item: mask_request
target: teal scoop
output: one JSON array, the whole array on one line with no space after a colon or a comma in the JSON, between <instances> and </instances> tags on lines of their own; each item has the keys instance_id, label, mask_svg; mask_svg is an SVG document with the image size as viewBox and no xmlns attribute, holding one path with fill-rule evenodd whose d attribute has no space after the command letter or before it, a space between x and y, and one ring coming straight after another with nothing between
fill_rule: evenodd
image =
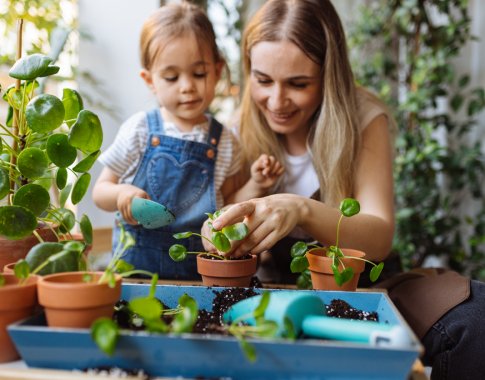
<instances>
[{"instance_id":1,"label":"teal scoop","mask_svg":"<svg viewBox=\"0 0 485 380\"><path fill-rule=\"evenodd\" d=\"M159 228L171 224L175 219L175 215L165 206L159 203L143 198L133 198L131 206L132 215L144 228L151 229Z\"/></svg>"},{"instance_id":2,"label":"teal scoop","mask_svg":"<svg viewBox=\"0 0 485 380\"><path fill-rule=\"evenodd\" d=\"M269 303L264 315L265 319L275 321L279 327L278 336L286 336L285 319L289 319L297 336L302 332L307 336L326 339L366 343L375 346L402 347L411 345L410 337L402 326L386 324L373 321L366 321L345 319L327 316L324 301L319 297L305 292L293 291L272 291ZM253 325L256 323L253 314L261 299L261 294L241 301L235 304L225 313L223 319L227 324L237 320Z\"/></svg>"}]
</instances>

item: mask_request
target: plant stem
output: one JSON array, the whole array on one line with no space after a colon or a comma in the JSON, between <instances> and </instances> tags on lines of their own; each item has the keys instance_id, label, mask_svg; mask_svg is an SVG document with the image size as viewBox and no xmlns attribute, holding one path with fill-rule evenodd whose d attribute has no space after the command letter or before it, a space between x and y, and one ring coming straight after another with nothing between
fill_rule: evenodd
<instances>
[{"instance_id":1,"label":"plant stem","mask_svg":"<svg viewBox=\"0 0 485 380\"><path fill-rule=\"evenodd\" d=\"M342 214L341 214L338 221L337 228L336 237L336 241L335 246L338 247L339 243L339 233L340 225L344 215Z\"/></svg>"}]
</instances>

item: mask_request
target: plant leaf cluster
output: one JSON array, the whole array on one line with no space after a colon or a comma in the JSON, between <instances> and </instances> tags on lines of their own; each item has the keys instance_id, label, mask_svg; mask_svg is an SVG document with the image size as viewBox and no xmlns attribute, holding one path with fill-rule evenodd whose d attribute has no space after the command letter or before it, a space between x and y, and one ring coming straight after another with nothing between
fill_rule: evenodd
<instances>
[{"instance_id":1,"label":"plant leaf cluster","mask_svg":"<svg viewBox=\"0 0 485 380\"><path fill-rule=\"evenodd\" d=\"M345 266L341 259L346 258L364 261L372 265L370 276L371 281L374 282L379 278L384 266L383 262L376 264L366 259L348 256L345 256L343 252L339 247L339 238L340 224L344 217L352 217L360 212L360 205L358 201L352 198L347 198L341 201L339 208L341 214L338 220L335 245L324 247L314 243L309 243L302 241L296 242L291 248L291 255L292 259L290 265L290 269L292 273L302 273L297 280L297 288L311 288L311 278L308 270L309 264L306 253L313 248L324 248L326 251L326 256L332 258L332 263L331 267L336 283L340 286L349 281L353 278L354 272L353 268Z\"/></svg>"}]
</instances>

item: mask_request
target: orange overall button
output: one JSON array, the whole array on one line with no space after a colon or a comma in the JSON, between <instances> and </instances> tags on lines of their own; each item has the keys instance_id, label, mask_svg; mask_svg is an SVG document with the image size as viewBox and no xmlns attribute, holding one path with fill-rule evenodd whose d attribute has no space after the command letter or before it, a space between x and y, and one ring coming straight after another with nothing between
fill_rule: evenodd
<instances>
[{"instance_id":1,"label":"orange overall button","mask_svg":"<svg viewBox=\"0 0 485 380\"><path fill-rule=\"evenodd\" d=\"M160 143L160 138L158 137L152 137L151 141L151 145L154 146L158 146Z\"/></svg>"},{"instance_id":2,"label":"orange overall button","mask_svg":"<svg viewBox=\"0 0 485 380\"><path fill-rule=\"evenodd\" d=\"M207 157L211 159L214 158L215 154L214 150L212 149L208 149L206 153Z\"/></svg>"}]
</instances>

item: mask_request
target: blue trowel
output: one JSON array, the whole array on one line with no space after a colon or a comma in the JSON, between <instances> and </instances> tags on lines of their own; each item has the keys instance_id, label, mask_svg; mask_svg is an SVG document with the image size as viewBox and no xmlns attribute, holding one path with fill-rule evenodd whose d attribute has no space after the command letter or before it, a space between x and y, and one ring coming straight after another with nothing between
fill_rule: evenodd
<instances>
[{"instance_id":1,"label":"blue trowel","mask_svg":"<svg viewBox=\"0 0 485 380\"><path fill-rule=\"evenodd\" d=\"M131 206L132 215L144 228L151 229L156 229L171 224L175 219L175 215L165 206L159 203L147 199L135 197L132 201Z\"/></svg>"},{"instance_id":2,"label":"blue trowel","mask_svg":"<svg viewBox=\"0 0 485 380\"><path fill-rule=\"evenodd\" d=\"M278 335L283 336L287 335L285 319L289 319L297 336L302 332L307 336L327 339L365 343L375 346L398 347L408 347L412 344L410 336L402 326L386 324L373 321L352 320L326 316L326 310L323 300L318 296L297 291L271 291L270 301L264 315L265 319L275 321L279 327ZM253 313L259 304L262 295L257 295L241 301L233 305L224 315L224 322L230 323L236 320L255 325Z\"/></svg>"}]
</instances>

